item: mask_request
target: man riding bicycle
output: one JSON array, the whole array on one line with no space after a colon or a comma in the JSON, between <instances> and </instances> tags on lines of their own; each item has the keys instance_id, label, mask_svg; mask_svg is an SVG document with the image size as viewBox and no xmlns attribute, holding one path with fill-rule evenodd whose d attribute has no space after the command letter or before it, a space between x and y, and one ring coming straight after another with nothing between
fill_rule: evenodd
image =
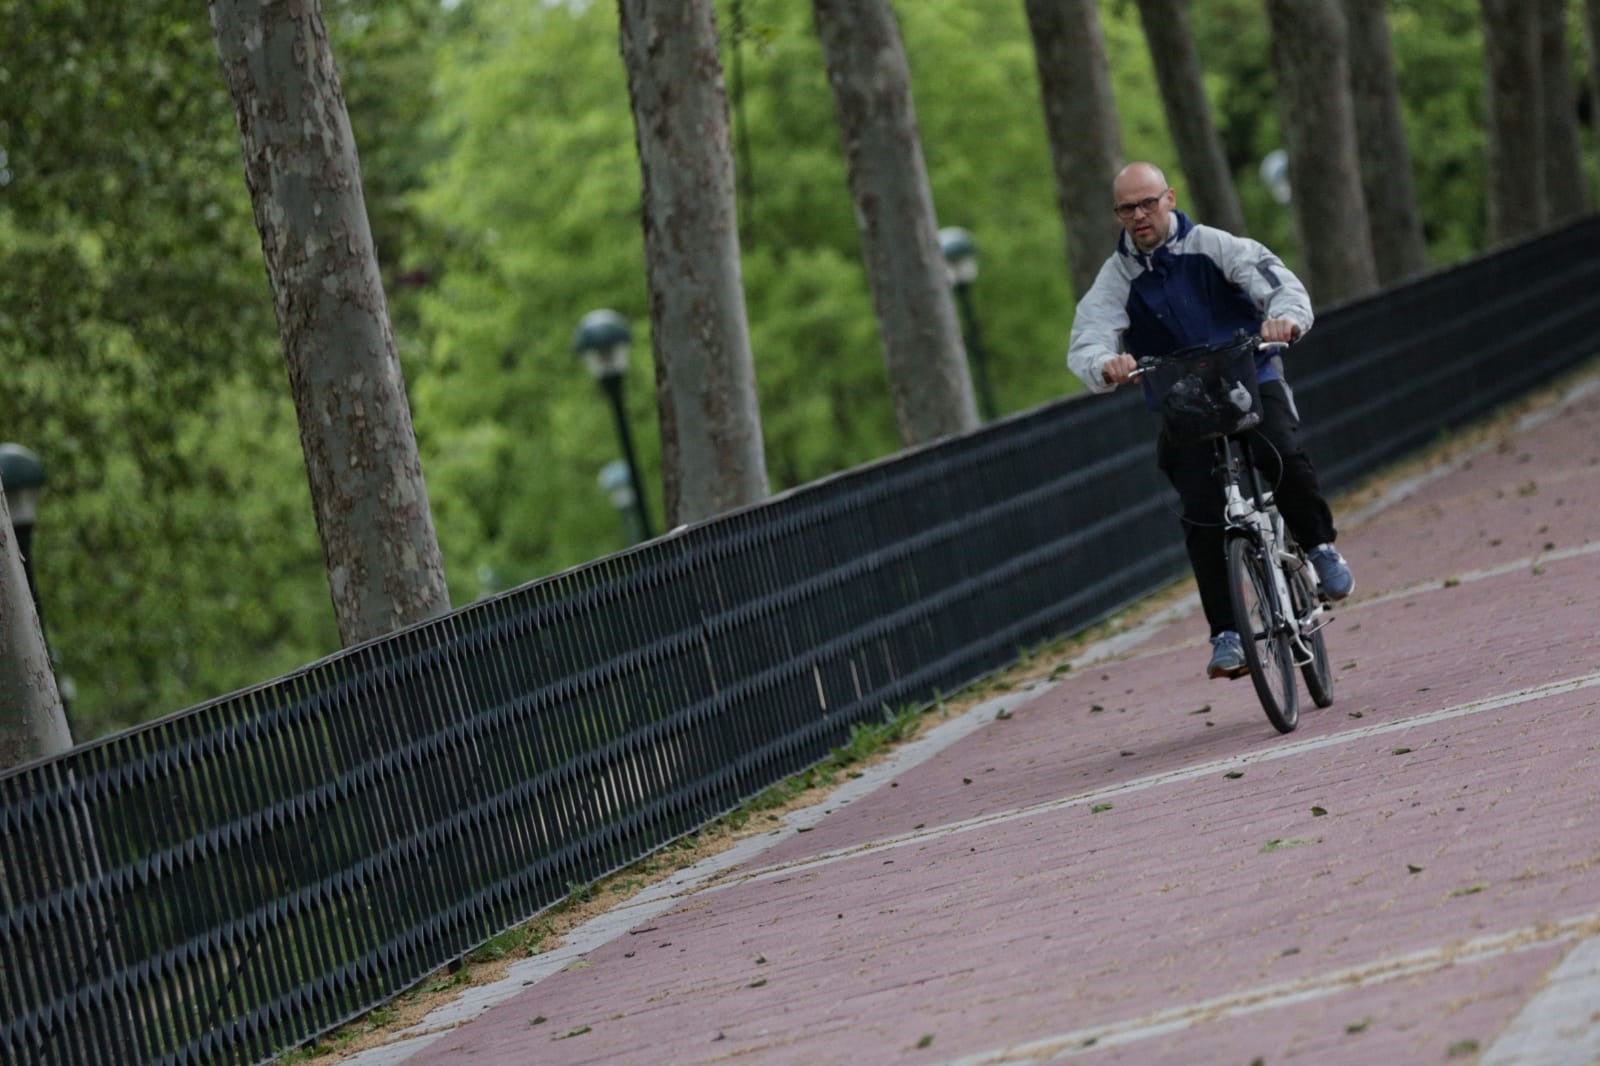
<instances>
[{"instance_id":1,"label":"man riding bicycle","mask_svg":"<svg viewBox=\"0 0 1600 1066\"><path fill-rule=\"evenodd\" d=\"M1140 161L1122 168L1113 182L1113 208L1125 232L1076 308L1067 363L1093 394L1109 392L1133 379L1139 357L1163 356L1186 346L1224 344L1242 333L1257 333L1264 341L1288 344L1310 329L1314 318L1307 289L1279 258L1259 242L1196 223L1175 208L1176 196L1158 166ZM1263 420L1253 429L1254 452L1291 534L1304 546L1327 598L1340 601L1353 591L1355 579L1334 544L1337 532L1311 461L1298 440L1299 416L1278 355L1263 353L1256 358ZM1213 450L1209 442L1181 444L1160 435L1156 460L1180 496L1188 555L1211 634L1212 653L1206 669L1210 678L1241 677L1249 671L1233 618L1224 548L1222 498L1212 473ZM1146 402L1154 409L1154 399L1146 388Z\"/></svg>"}]
</instances>

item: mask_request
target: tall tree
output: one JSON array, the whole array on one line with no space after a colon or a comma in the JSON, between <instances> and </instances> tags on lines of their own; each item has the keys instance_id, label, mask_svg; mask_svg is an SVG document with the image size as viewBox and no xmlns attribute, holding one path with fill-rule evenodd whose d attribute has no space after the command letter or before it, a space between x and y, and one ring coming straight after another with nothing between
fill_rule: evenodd
<instances>
[{"instance_id":1,"label":"tall tree","mask_svg":"<svg viewBox=\"0 0 1600 1066\"><path fill-rule=\"evenodd\" d=\"M1188 197L1199 220L1240 235L1247 233L1244 215L1206 92L1199 55L1189 23L1189 0L1139 0L1139 12L1168 124L1178 155L1179 165L1188 183Z\"/></svg>"},{"instance_id":2,"label":"tall tree","mask_svg":"<svg viewBox=\"0 0 1600 1066\"><path fill-rule=\"evenodd\" d=\"M953 299L937 237L937 222L915 114L907 63L896 19L886 0L813 0L813 10L842 137L857 226L883 345L891 396L902 443L910 445L974 428L979 420Z\"/></svg>"},{"instance_id":3,"label":"tall tree","mask_svg":"<svg viewBox=\"0 0 1600 1066\"><path fill-rule=\"evenodd\" d=\"M1384 0L1343 0L1349 27L1350 78L1364 198L1367 206L1374 255L1380 281L1389 285L1422 273L1427 269L1427 250L1401 107Z\"/></svg>"},{"instance_id":4,"label":"tall tree","mask_svg":"<svg viewBox=\"0 0 1600 1066\"><path fill-rule=\"evenodd\" d=\"M1585 215L1588 208L1587 183L1577 125L1577 113L1568 40L1569 0L1538 0L1541 86L1541 111L1545 159L1543 164L1547 213L1546 224L1557 224Z\"/></svg>"},{"instance_id":5,"label":"tall tree","mask_svg":"<svg viewBox=\"0 0 1600 1066\"><path fill-rule=\"evenodd\" d=\"M1063 220L1073 290L1080 296L1087 292L1120 234L1120 227L1105 206L1106 190L1121 164L1122 151L1119 124L1096 0L1025 0L1055 174L1058 207Z\"/></svg>"},{"instance_id":6,"label":"tall tree","mask_svg":"<svg viewBox=\"0 0 1600 1066\"><path fill-rule=\"evenodd\" d=\"M1490 242L1498 244L1532 235L1543 227L1549 210L1543 171L1542 75L1539 70L1540 43L1538 7L1523 0L1480 0L1483 24L1487 150L1488 202L1487 209Z\"/></svg>"},{"instance_id":7,"label":"tall tree","mask_svg":"<svg viewBox=\"0 0 1600 1066\"><path fill-rule=\"evenodd\" d=\"M0 770L68 750L73 742L13 527L7 499L0 490Z\"/></svg>"},{"instance_id":8,"label":"tall tree","mask_svg":"<svg viewBox=\"0 0 1600 1066\"><path fill-rule=\"evenodd\" d=\"M696 521L761 499L767 494L767 477L742 281L728 104L719 57L714 0L620 0L620 28L642 178L644 242L650 298L666 508L669 526Z\"/></svg>"},{"instance_id":9,"label":"tall tree","mask_svg":"<svg viewBox=\"0 0 1600 1066\"><path fill-rule=\"evenodd\" d=\"M1347 28L1337 0L1266 0L1274 70L1296 217L1304 245L1307 279L1313 298L1323 305L1337 304L1366 294L1377 288L1377 276L1362 190L1347 58Z\"/></svg>"},{"instance_id":10,"label":"tall tree","mask_svg":"<svg viewBox=\"0 0 1600 1066\"><path fill-rule=\"evenodd\" d=\"M1588 82L1590 120L1596 135L1600 140L1600 0L1585 0L1583 25L1586 48L1589 61Z\"/></svg>"},{"instance_id":11,"label":"tall tree","mask_svg":"<svg viewBox=\"0 0 1600 1066\"><path fill-rule=\"evenodd\" d=\"M211 23L241 138L246 177L274 301L340 637L347 646L445 611L450 602L363 197L359 160L318 0L289 5L268 0L210 0Z\"/></svg>"}]
</instances>

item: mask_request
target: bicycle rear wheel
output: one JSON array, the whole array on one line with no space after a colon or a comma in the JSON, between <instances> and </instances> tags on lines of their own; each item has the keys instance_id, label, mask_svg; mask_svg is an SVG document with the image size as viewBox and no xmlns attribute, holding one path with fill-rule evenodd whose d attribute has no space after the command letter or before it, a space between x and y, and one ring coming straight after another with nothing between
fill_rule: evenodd
<instances>
[{"instance_id":1,"label":"bicycle rear wheel","mask_svg":"<svg viewBox=\"0 0 1600 1066\"><path fill-rule=\"evenodd\" d=\"M1248 537L1234 536L1228 542L1228 573L1233 610L1253 683L1265 713L1274 727L1284 733L1293 731L1298 723L1298 700L1292 642L1287 628L1294 623L1280 618L1266 557Z\"/></svg>"},{"instance_id":2,"label":"bicycle rear wheel","mask_svg":"<svg viewBox=\"0 0 1600 1066\"><path fill-rule=\"evenodd\" d=\"M1334 702L1332 676L1323 632L1319 629L1306 641L1312 654L1311 662L1302 665L1301 670L1309 694L1317 708L1326 708ZM1296 612L1302 617L1309 612L1316 599L1316 593L1305 564L1290 574L1291 596Z\"/></svg>"}]
</instances>

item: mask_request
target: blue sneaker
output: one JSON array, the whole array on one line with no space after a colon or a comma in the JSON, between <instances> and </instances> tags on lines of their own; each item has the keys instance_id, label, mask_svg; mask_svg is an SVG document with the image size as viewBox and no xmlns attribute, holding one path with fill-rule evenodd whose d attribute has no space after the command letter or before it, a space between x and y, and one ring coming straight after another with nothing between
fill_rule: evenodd
<instances>
[{"instance_id":1,"label":"blue sneaker","mask_svg":"<svg viewBox=\"0 0 1600 1066\"><path fill-rule=\"evenodd\" d=\"M1331 543L1324 543L1311 550L1307 556L1316 572L1324 594L1332 601L1343 600L1351 594L1355 585L1354 578L1345 560Z\"/></svg>"},{"instance_id":2,"label":"blue sneaker","mask_svg":"<svg viewBox=\"0 0 1600 1066\"><path fill-rule=\"evenodd\" d=\"M1224 678L1234 679L1245 675L1249 670L1238 634L1232 631L1225 631L1211 638L1213 652L1207 667L1208 677L1212 679Z\"/></svg>"}]
</instances>

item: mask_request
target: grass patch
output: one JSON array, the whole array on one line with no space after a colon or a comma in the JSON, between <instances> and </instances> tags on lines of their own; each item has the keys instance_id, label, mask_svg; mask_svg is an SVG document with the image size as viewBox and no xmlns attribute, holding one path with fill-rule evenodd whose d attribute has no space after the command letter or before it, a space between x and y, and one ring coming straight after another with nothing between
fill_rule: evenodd
<instances>
[{"instance_id":1,"label":"grass patch","mask_svg":"<svg viewBox=\"0 0 1600 1066\"><path fill-rule=\"evenodd\" d=\"M1317 841L1309 839L1298 838L1294 839L1274 839L1267 841L1261 850L1265 852L1273 852L1299 846L1313 844Z\"/></svg>"}]
</instances>

